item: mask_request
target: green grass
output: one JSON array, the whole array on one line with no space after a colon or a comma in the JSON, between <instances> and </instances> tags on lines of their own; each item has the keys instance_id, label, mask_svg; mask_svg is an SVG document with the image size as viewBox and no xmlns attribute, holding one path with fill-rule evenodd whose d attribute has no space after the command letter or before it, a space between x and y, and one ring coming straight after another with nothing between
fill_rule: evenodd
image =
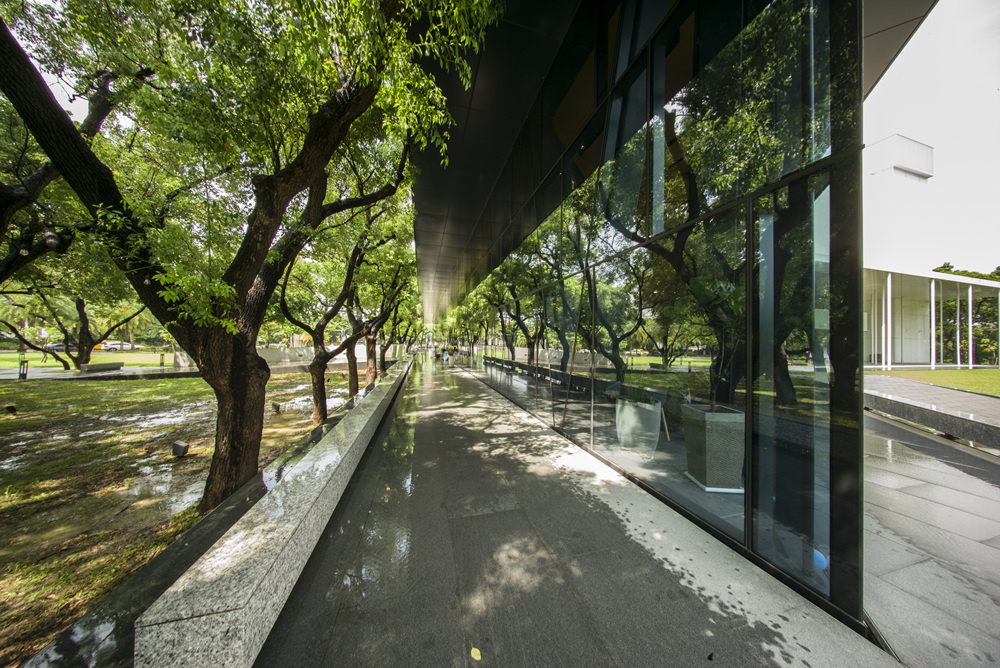
<instances>
[{"instance_id":1,"label":"green grass","mask_svg":"<svg viewBox=\"0 0 1000 668\"><path fill-rule=\"evenodd\" d=\"M0 413L0 557L0 667L22 662L197 520L193 506L183 508L184 489L201 492L210 462L214 441L215 402L213 392L201 378L108 381L0 380L0 407L14 407ZM301 411L266 412L260 462L263 467L311 429L311 407L307 402ZM267 405L309 395L309 374L274 374L267 386ZM177 460L169 453L174 440L189 442L190 454ZM329 374L329 390L347 386L339 374ZM180 407L184 412L178 419L166 420Z\"/></svg>"},{"instance_id":2,"label":"green grass","mask_svg":"<svg viewBox=\"0 0 1000 668\"><path fill-rule=\"evenodd\" d=\"M160 353L147 351L107 352L96 351L91 354L91 363L114 362L120 362L127 366L160 366ZM30 350L25 356L29 364L29 370L35 368L47 368L62 369L62 364L50 353L46 361L42 361L45 354ZM0 351L0 368L19 368L19 354L15 351ZM164 365L169 367L173 366L173 353L167 352L164 356ZM72 363L64 353L58 353L69 362L72 369Z\"/></svg>"},{"instance_id":3,"label":"green grass","mask_svg":"<svg viewBox=\"0 0 1000 668\"><path fill-rule=\"evenodd\" d=\"M868 370L865 374L884 375L918 381L940 386L976 392L991 395L1000 396L1000 369L943 369L931 370L927 369L913 370L906 369L889 371L877 370Z\"/></svg>"}]
</instances>

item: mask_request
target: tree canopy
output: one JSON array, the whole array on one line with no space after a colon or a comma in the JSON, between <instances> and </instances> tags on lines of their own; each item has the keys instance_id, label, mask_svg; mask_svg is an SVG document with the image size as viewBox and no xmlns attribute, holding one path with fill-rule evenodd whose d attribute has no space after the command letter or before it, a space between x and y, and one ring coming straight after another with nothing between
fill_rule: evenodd
<instances>
[{"instance_id":1,"label":"tree canopy","mask_svg":"<svg viewBox=\"0 0 1000 668\"><path fill-rule=\"evenodd\" d=\"M82 1L59 3L5 3L0 28L0 90L39 148L30 152L35 162L63 178L85 210L85 223L71 232L96 236L143 303L196 362L219 402L216 449L203 507L212 507L256 473L267 366L254 348L272 296L286 268L333 215L370 205L395 193L404 179L409 146L446 148L449 119L443 94L425 64L456 68L468 83L467 51L476 48L498 8L484 0L277 3L217 2ZM395 156L371 155L387 179L366 191L335 177L354 147L380 135L405 146ZM93 122L76 125L63 110L34 63L69 84L76 95L90 100Z\"/></svg>"}]
</instances>

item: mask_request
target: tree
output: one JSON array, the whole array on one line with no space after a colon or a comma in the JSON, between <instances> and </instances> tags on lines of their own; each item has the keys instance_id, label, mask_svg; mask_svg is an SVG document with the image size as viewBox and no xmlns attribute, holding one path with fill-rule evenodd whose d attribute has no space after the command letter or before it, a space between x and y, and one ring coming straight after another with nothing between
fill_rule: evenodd
<instances>
[{"instance_id":1,"label":"tree","mask_svg":"<svg viewBox=\"0 0 1000 668\"><path fill-rule=\"evenodd\" d=\"M323 221L341 211L368 205L395 192L402 178L407 150L399 158L396 178L369 194L329 192L327 167L363 131L353 126L369 112L381 111L383 126L419 145L445 147L448 118L440 88L420 64L428 59L457 68L467 84L469 71L463 55L480 42L485 26L497 17L494 6L474 0L405 6L395 1L299 4L293 0L267 4L232 2L169 6L81 1L63 6L27 5L15 23L39 61L51 70L74 75L78 90L91 90L97 81L92 73L149 72L144 85L120 110L129 120L90 143L62 109L5 22L0 24L0 88L41 148L84 205L100 239L141 300L190 355L217 396L218 410L215 450L201 508L212 508L256 474L268 367L254 349L270 298L286 269ZM206 182L202 195L190 189L171 199L178 186L198 181Z\"/></svg>"},{"instance_id":2,"label":"tree","mask_svg":"<svg viewBox=\"0 0 1000 668\"><path fill-rule=\"evenodd\" d=\"M405 188L403 193L383 200L376 208L369 206L335 216L309 244L307 262L300 264L300 272L292 286L299 286L300 297L294 300L289 297L289 281L293 276L294 263L289 264L282 282L278 303L284 319L306 333L312 342L314 356L310 364L314 424L321 424L328 417L325 381L325 372L330 360L347 350L349 359L354 353L354 346L364 335L363 331L352 333L331 349L327 347L326 330L352 303L359 289L359 281L355 276L369 254L394 240L396 232L387 220L398 216L398 201L409 192ZM374 136L371 141L360 142L345 153L342 169L333 177L348 183L359 193L365 193L372 185L390 176L378 168L385 162L377 159L378 153L391 154L400 148L382 136ZM353 387L352 395L357 392L357 369L350 370ZM398 225L412 224L408 217L396 220Z\"/></svg>"},{"instance_id":3,"label":"tree","mask_svg":"<svg viewBox=\"0 0 1000 668\"><path fill-rule=\"evenodd\" d=\"M103 250L86 243L76 243L65 255L52 255L21 269L7 285L14 284L15 291L28 298L21 306L22 310L47 329L60 332L67 360L55 352L51 354L68 370L71 364L78 369L89 362L93 348L107 339L120 328L126 327L144 311L145 307L131 303L131 291L121 275L115 270ZM44 352L43 341L34 342L8 318L1 322L27 347Z\"/></svg>"},{"instance_id":4,"label":"tree","mask_svg":"<svg viewBox=\"0 0 1000 668\"><path fill-rule=\"evenodd\" d=\"M407 353L421 333L423 326L422 307L416 281L411 280L406 283L397 301L383 330L386 334L385 338L379 352L379 372L384 374L387 370L386 355L393 345L402 344Z\"/></svg>"},{"instance_id":5,"label":"tree","mask_svg":"<svg viewBox=\"0 0 1000 668\"><path fill-rule=\"evenodd\" d=\"M515 326L508 322L508 305L509 293L504 284L495 271L480 283L482 297L497 315L499 323L499 332L503 343L508 350L511 360L516 359L515 348L517 340Z\"/></svg>"},{"instance_id":6,"label":"tree","mask_svg":"<svg viewBox=\"0 0 1000 668\"><path fill-rule=\"evenodd\" d=\"M0 99L0 118L6 131L5 141L0 146L0 256L0 286L8 281L17 271L50 252L65 253L79 234L94 231L93 223L84 217L75 218L60 217L52 218L51 201L64 202L69 194L67 187L49 188L60 176L58 168L47 159L8 100ZM88 98L88 113L79 126L79 132L85 139L92 140L121 98L129 96L153 72L141 69L126 77L127 81L112 95L111 84L120 76L111 72L103 72L97 75L84 95Z\"/></svg>"},{"instance_id":7,"label":"tree","mask_svg":"<svg viewBox=\"0 0 1000 668\"><path fill-rule=\"evenodd\" d=\"M996 364L998 360L998 301L992 298L973 299L973 316L972 321L974 333L973 359L983 363ZM959 311L959 301L955 299L942 299L942 315L937 324L937 329L932 335L939 340L943 338L946 356L956 359L956 338L960 340L958 344L963 360L969 360L968 339L963 336L956 337L959 320L968 317L964 311L958 318L948 316ZM993 281L1000 281L1000 266L990 273L956 269L950 262L946 262L932 271Z\"/></svg>"},{"instance_id":8,"label":"tree","mask_svg":"<svg viewBox=\"0 0 1000 668\"><path fill-rule=\"evenodd\" d=\"M356 277L357 286L346 306L346 312L352 327L352 337L360 334L365 343L366 359L365 384L370 384L376 380L378 373L378 360L377 343L379 333L398 306L407 287L414 284L416 271L415 256L410 245L412 237L411 216L401 216L385 231L389 234L360 262ZM351 359L353 352L353 346L348 352L350 378L349 389L352 396L357 392L357 363Z\"/></svg>"}]
</instances>

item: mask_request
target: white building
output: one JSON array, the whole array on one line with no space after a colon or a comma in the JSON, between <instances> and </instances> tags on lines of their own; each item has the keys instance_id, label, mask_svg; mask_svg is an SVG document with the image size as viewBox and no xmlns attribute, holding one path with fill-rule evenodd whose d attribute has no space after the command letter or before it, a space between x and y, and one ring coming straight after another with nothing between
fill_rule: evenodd
<instances>
[{"instance_id":1,"label":"white building","mask_svg":"<svg viewBox=\"0 0 1000 668\"><path fill-rule=\"evenodd\" d=\"M913 233L912 228L926 229L925 219L933 209L933 147L900 135L893 135L867 147L864 153L864 361L866 365L886 369L902 365L946 366L971 368L982 363L997 364L992 360L976 360L974 353L976 336L997 336L1000 323L983 323L978 332L973 328L975 307L980 299L1000 299L1000 282L934 272L917 253L906 252L908 246L934 244L936 239ZM947 221L941 221L942 234L947 234Z\"/></svg>"}]
</instances>

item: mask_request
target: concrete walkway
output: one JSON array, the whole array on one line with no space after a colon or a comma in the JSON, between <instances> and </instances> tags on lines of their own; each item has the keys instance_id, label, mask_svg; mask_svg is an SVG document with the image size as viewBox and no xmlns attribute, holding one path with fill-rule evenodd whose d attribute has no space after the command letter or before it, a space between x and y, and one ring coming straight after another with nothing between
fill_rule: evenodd
<instances>
[{"instance_id":1,"label":"concrete walkway","mask_svg":"<svg viewBox=\"0 0 1000 668\"><path fill-rule=\"evenodd\" d=\"M428 364L414 371L384 438L376 442L358 470L257 661L257 666L396 665L539 665L798 665L811 666L896 665L891 657L746 561L606 466L461 371Z\"/></svg>"}]
</instances>

